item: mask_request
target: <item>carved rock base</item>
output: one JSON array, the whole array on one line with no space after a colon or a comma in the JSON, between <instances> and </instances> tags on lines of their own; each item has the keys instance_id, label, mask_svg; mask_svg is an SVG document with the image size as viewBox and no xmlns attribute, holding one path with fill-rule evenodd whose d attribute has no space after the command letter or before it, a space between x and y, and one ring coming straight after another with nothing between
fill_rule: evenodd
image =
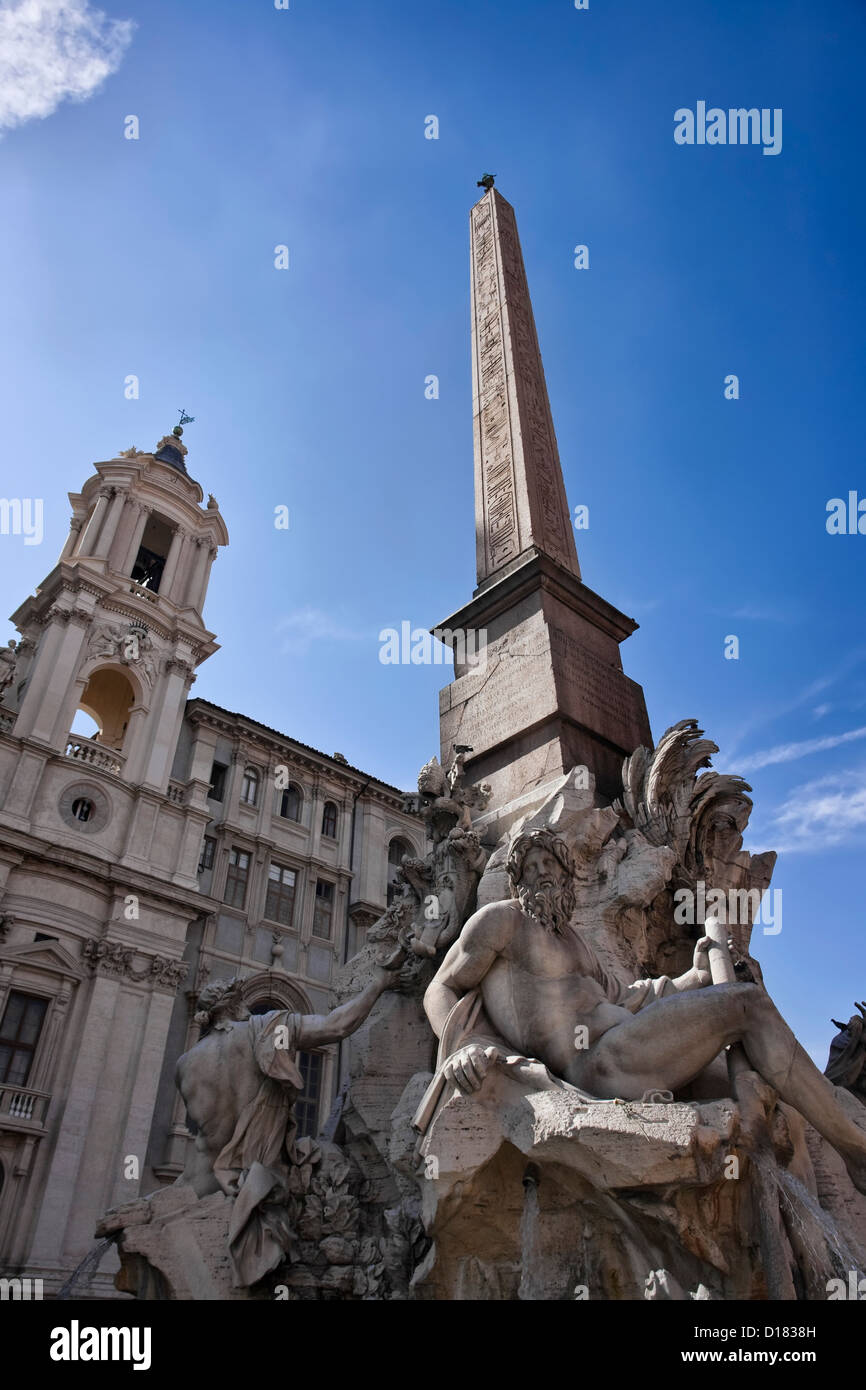
<instances>
[{"instance_id":1,"label":"carved rock base","mask_svg":"<svg viewBox=\"0 0 866 1390\"><path fill-rule=\"evenodd\" d=\"M769 1155L758 1164L746 1151L736 1104L729 1100L706 1103L581 1102L566 1092L528 1092L502 1069L489 1073L481 1090L468 1098L455 1091L440 1107L420 1145L423 1224L433 1246L412 1279L412 1297L427 1300L532 1300L686 1298L737 1300L768 1297L762 1262L760 1204L782 1183L777 1157ZM782 1226L782 1203L769 1211L791 1271L791 1297L824 1297L825 1280L838 1272L822 1231L813 1232L807 1269L801 1270Z\"/></svg>"},{"instance_id":2,"label":"carved rock base","mask_svg":"<svg viewBox=\"0 0 866 1390\"><path fill-rule=\"evenodd\" d=\"M220 1192L199 1200L190 1188L170 1186L105 1214L97 1229L97 1236L116 1235L121 1266L115 1282L118 1289L142 1299L201 1300L231 1300L272 1297L268 1289L264 1293L234 1288L227 1246L231 1200Z\"/></svg>"}]
</instances>

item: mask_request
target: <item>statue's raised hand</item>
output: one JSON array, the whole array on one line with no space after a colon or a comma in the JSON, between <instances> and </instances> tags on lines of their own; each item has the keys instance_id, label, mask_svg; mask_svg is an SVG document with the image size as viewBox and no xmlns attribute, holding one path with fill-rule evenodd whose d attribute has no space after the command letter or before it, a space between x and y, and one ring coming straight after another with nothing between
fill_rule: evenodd
<instances>
[{"instance_id":1,"label":"statue's raised hand","mask_svg":"<svg viewBox=\"0 0 866 1390\"><path fill-rule=\"evenodd\" d=\"M699 939L694 947L693 966L697 979L697 983L700 988L712 984L712 976L709 964L708 950L718 944L709 937L705 936Z\"/></svg>"},{"instance_id":2,"label":"statue's raised hand","mask_svg":"<svg viewBox=\"0 0 866 1390\"><path fill-rule=\"evenodd\" d=\"M414 983L413 966L406 945L401 941L387 957L376 966L376 973L381 991L390 990L406 993Z\"/></svg>"},{"instance_id":3,"label":"statue's raised hand","mask_svg":"<svg viewBox=\"0 0 866 1390\"><path fill-rule=\"evenodd\" d=\"M446 1081L454 1084L463 1094L468 1094L479 1089L487 1073L490 1063L496 1055L496 1049L492 1047L484 1048L478 1044L470 1044L460 1049L449 1058L442 1071Z\"/></svg>"}]
</instances>

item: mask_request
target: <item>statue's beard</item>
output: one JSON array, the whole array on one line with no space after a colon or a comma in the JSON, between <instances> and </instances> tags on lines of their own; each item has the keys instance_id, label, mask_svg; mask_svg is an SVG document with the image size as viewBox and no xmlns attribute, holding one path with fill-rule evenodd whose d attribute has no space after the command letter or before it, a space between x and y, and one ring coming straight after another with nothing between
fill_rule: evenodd
<instances>
[{"instance_id":1,"label":"statue's beard","mask_svg":"<svg viewBox=\"0 0 866 1390\"><path fill-rule=\"evenodd\" d=\"M574 907L574 895L569 885L545 883L534 889L522 884L517 887L517 896L523 910L546 930L562 935L568 926Z\"/></svg>"}]
</instances>

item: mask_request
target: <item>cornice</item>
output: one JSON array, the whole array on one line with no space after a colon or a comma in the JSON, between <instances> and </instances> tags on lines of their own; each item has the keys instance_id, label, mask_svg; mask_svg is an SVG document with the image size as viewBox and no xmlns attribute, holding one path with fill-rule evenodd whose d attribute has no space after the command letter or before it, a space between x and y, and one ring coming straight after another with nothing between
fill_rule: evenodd
<instances>
[{"instance_id":1,"label":"cornice","mask_svg":"<svg viewBox=\"0 0 866 1390\"><path fill-rule=\"evenodd\" d=\"M268 731L265 727L251 728L246 722L250 717L205 707L202 702L193 708L187 707L185 718L191 725L207 727L223 735L236 746L245 743L251 748L274 753L277 761L284 761L309 772L318 778L325 772L335 785L342 788L353 797L360 790L365 795L388 806L402 815L414 820L414 813L407 813L404 808L405 792L391 788L372 775L334 760L330 756L276 731Z\"/></svg>"},{"instance_id":2,"label":"cornice","mask_svg":"<svg viewBox=\"0 0 866 1390\"><path fill-rule=\"evenodd\" d=\"M149 956L122 942L111 942L103 938L86 938L82 945L82 958L88 965L92 973L127 979L135 983L149 982L156 988L174 994L185 979L190 969L188 962L159 955ZM143 955L146 963L143 967L135 967L135 957Z\"/></svg>"}]
</instances>

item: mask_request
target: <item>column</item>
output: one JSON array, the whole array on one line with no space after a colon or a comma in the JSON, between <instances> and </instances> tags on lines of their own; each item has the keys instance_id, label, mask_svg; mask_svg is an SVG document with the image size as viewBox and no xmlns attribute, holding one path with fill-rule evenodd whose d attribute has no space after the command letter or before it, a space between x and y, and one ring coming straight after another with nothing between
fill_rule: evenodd
<instances>
[{"instance_id":1,"label":"column","mask_svg":"<svg viewBox=\"0 0 866 1390\"><path fill-rule=\"evenodd\" d=\"M94 979L86 1006L87 1015L76 1052L65 1097L61 1090L55 1092L51 1127L57 1135L45 1181L43 1198L29 1256L31 1262L37 1264L59 1264L64 1249L67 1224L77 1202L81 1162L91 1126L93 1107L103 1081L103 1063L109 1051L120 980L101 974ZM62 1105L63 1123L57 1124ZM62 1080L58 1075L56 1086L62 1087Z\"/></svg>"},{"instance_id":2,"label":"column","mask_svg":"<svg viewBox=\"0 0 866 1390\"><path fill-rule=\"evenodd\" d=\"M113 490L108 487L104 487L99 490L97 501L86 528L78 552L79 556L91 555L95 550L99 531L106 513Z\"/></svg>"},{"instance_id":3,"label":"column","mask_svg":"<svg viewBox=\"0 0 866 1390\"><path fill-rule=\"evenodd\" d=\"M186 541L179 560L174 580L175 593L173 600L179 608L188 606L190 589L193 576L199 557L198 542L194 534L187 532Z\"/></svg>"},{"instance_id":4,"label":"column","mask_svg":"<svg viewBox=\"0 0 866 1390\"><path fill-rule=\"evenodd\" d=\"M178 569L190 537L188 532L178 527L174 533L164 568L159 588L160 597L173 597L171 592Z\"/></svg>"},{"instance_id":5,"label":"column","mask_svg":"<svg viewBox=\"0 0 866 1390\"><path fill-rule=\"evenodd\" d=\"M183 600L184 606L194 606L194 599L200 588L206 551L206 542L201 536L192 538L192 553L189 561Z\"/></svg>"},{"instance_id":6,"label":"column","mask_svg":"<svg viewBox=\"0 0 866 1390\"><path fill-rule=\"evenodd\" d=\"M110 552L111 547L126 501L126 493L120 489L113 489L114 494L99 539L100 556L107 560Z\"/></svg>"},{"instance_id":7,"label":"column","mask_svg":"<svg viewBox=\"0 0 866 1390\"><path fill-rule=\"evenodd\" d=\"M200 613L203 608L209 577L209 566L217 556L217 547L209 543L207 539L199 538L197 544L201 547L193 571L186 598L186 603Z\"/></svg>"},{"instance_id":8,"label":"column","mask_svg":"<svg viewBox=\"0 0 866 1390\"><path fill-rule=\"evenodd\" d=\"M173 760L187 693L193 672L187 663L177 658L172 658L165 661L161 697L158 709L152 705L149 726L151 733L151 742L147 757L147 762L142 780L143 784L161 792L166 789Z\"/></svg>"},{"instance_id":9,"label":"column","mask_svg":"<svg viewBox=\"0 0 866 1390\"><path fill-rule=\"evenodd\" d=\"M60 556L60 561L69 558L72 554L79 539L84 521L83 517L73 516L70 521L70 531Z\"/></svg>"},{"instance_id":10,"label":"column","mask_svg":"<svg viewBox=\"0 0 866 1390\"><path fill-rule=\"evenodd\" d=\"M311 792L310 855L316 857L320 856L323 806L325 799L322 792L320 775L316 773L313 778Z\"/></svg>"},{"instance_id":11,"label":"column","mask_svg":"<svg viewBox=\"0 0 866 1390\"><path fill-rule=\"evenodd\" d=\"M140 512L139 520L133 531L132 538L122 568L125 575L130 576L139 549L150 512L149 508L142 503L132 503Z\"/></svg>"},{"instance_id":12,"label":"column","mask_svg":"<svg viewBox=\"0 0 866 1390\"><path fill-rule=\"evenodd\" d=\"M30 736L49 743L54 735L56 722L77 668L86 629L86 619L67 610L53 608L49 613L50 624L41 640L35 665L24 696L16 725L16 735ZM57 736L65 742L68 728Z\"/></svg>"},{"instance_id":13,"label":"column","mask_svg":"<svg viewBox=\"0 0 866 1390\"><path fill-rule=\"evenodd\" d=\"M125 1127L118 1149L113 1172L109 1171L103 1197L106 1206L119 1204L139 1194L140 1180L133 1182L123 1176L122 1161L126 1154L135 1154L140 1159L140 1170L143 1174L175 996L175 992L156 987L149 997L142 1022L142 1035L136 1040L134 1054L134 1077L131 1096L127 1088L129 1081L125 1082L124 1097L129 1096Z\"/></svg>"}]
</instances>

